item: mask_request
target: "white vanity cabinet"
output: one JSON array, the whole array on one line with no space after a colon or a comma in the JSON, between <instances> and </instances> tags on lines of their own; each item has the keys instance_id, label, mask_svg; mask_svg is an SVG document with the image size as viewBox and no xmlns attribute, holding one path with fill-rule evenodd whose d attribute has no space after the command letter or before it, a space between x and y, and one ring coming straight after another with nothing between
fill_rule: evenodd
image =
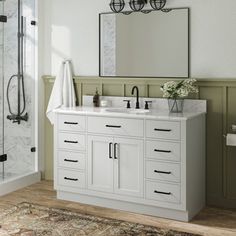
<instances>
[{"instance_id":1,"label":"white vanity cabinet","mask_svg":"<svg viewBox=\"0 0 236 236\"><path fill-rule=\"evenodd\" d=\"M55 153L54 162L54 185L59 199L75 201L83 203L163 217L187 221L199 212L205 206L205 114L201 113L182 116L157 115L153 114L137 115L111 114L98 109L84 108L80 110L65 110L61 109L56 112L56 123L54 129L54 149Z\"/></svg>"},{"instance_id":2,"label":"white vanity cabinet","mask_svg":"<svg viewBox=\"0 0 236 236\"><path fill-rule=\"evenodd\" d=\"M114 175L113 170L114 162L113 158L110 156L111 154L109 150L113 141L113 137L93 136L88 136L88 154L87 158L88 164L88 189L94 190L97 191L108 192L112 193L114 188L114 179L113 181Z\"/></svg>"},{"instance_id":3,"label":"white vanity cabinet","mask_svg":"<svg viewBox=\"0 0 236 236\"><path fill-rule=\"evenodd\" d=\"M143 170L144 163L143 144L143 140L130 139L124 138L114 138L114 148L118 150L116 150L114 156L115 160L114 165L114 193L121 195L128 195L136 197L143 197L144 181L143 182L144 172L144 168Z\"/></svg>"},{"instance_id":4,"label":"white vanity cabinet","mask_svg":"<svg viewBox=\"0 0 236 236\"><path fill-rule=\"evenodd\" d=\"M88 189L107 192L133 196L139 197L143 197L143 159L144 161L143 152L143 140L139 140L123 138L119 138L99 136L92 136L88 135Z\"/></svg>"}]
</instances>

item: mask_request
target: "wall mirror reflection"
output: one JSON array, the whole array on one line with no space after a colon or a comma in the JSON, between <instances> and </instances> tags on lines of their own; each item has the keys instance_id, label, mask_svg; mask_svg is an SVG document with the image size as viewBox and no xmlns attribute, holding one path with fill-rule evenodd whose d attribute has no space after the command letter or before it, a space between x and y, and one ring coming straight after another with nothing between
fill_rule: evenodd
<instances>
[{"instance_id":1,"label":"wall mirror reflection","mask_svg":"<svg viewBox=\"0 0 236 236\"><path fill-rule=\"evenodd\" d=\"M100 14L100 76L131 77L189 77L189 9L185 8L173 9L167 12L157 11L152 11L147 14L139 12L133 12L130 14L116 13L106 13Z\"/></svg>"}]
</instances>

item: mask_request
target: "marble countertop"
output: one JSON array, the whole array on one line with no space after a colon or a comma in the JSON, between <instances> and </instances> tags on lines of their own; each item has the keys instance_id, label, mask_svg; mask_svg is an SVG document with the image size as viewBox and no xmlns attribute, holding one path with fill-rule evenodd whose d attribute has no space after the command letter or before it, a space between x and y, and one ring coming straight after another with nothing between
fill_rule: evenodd
<instances>
[{"instance_id":1,"label":"marble countertop","mask_svg":"<svg viewBox=\"0 0 236 236\"><path fill-rule=\"evenodd\" d=\"M168 110L163 110L159 111L155 109L150 109L149 112L141 113L137 113L136 114L135 109L132 109L130 113L128 112L119 112L120 109L125 110L126 109L121 107L119 108L112 107L108 108L108 107L104 108L98 107L99 108L82 106L81 107L69 108L61 108L54 110L55 113L64 114L76 114L80 115L101 116L115 117L132 118L153 119L175 120L186 120L191 119L198 116L206 114L205 112L191 112L175 113L171 113L170 114ZM112 111L114 112L108 111L112 109L113 110L117 109L117 112Z\"/></svg>"}]
</instances>

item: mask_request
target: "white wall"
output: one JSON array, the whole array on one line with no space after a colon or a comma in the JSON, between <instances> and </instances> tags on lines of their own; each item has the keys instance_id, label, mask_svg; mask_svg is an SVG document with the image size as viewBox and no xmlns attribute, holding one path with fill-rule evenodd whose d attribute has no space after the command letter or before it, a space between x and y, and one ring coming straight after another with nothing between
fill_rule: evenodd
<instances>
[{"instance_id":1,"label":"white wall","mask_svg":"<svg viewBox=\"0 0 236 236\"><path fill-rule=\"evenodd\" d=\"M60 62L63 58L68 58L73 60L75 74L84 76L89 75L98 76L99 56L98 34L99 30L98 19L98 13L103 12L110 11L109 4L110 0L44 0L44 31L43 69L43 73L55 75L57 73ZM236 18L236 0L167 0L167 7L189 7L191 11L191 77L216 78L236 78L236 32L235 28Z\"/></svg>"}]
</instances>

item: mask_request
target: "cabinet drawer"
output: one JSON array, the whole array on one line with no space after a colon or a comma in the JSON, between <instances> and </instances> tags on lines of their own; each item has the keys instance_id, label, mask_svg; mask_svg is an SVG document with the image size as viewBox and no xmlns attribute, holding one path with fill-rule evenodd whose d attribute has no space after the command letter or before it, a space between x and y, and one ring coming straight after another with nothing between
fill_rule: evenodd
<instances>
[{"instance_id":1,"label":"cabinet drawer","mask_svg":"<svg viewBox=\"0 0 236 236\"><path fill-rule=\"evenodd\" d=\"M180 161L181 157L181 150L180 143L176 143L157 141L152 141L148 140L147 142L146 140L146 158L149 158L161 160Z\"/></svg>"},{"instance_id":2,"label":"cabinet drawer","mask_svg":"<svg viewBox=\"0 0 236 236\"><path fill-rule=\"evenodd\" d=\"M59 133L58 138L58 144L59 148L64 149L77 150L84 151L85 149L85 135L76 134L66 133Z\"/></svg>"},{"instance_id":3,"label":"cabinet drawer","mask_svg":"<svg viewBox=\"0 0 236 236\"><path fill-rule=\"evenodd\" d=\"M78 188L85 188L85 173L81 172L71 171L60 169L58 171L58 184L62 186Z\"/></svg>"},{"instance_id":4,"label":"cabinet drawer","mask_svg":"<svg viewBox=\"0 0 236 236\"><path fill-rule=\"evenodd\" d=\"M181 193L180 186L178 185L169 184L163 183L146 181L146 198L152 200L160 201L165 202L176 203L180 203L181 201Z\"/></svg>"},{"instance_id":5,"label":"cabinet drawer","mask_svg":"<svg viewBox=\"0 0 236 236\"><path fill-rule=\"evenodd\" d=\"M72 115L59 115L58 120L58 126L59 130L72 131L85 132L86 128L86 120L84 116Z\"/></svg>"},{"instance_id":6,"label":"cabinet drawer","mask_svg":"<svg viewBox=\"0 0 236 236\"><path fill-rule=\"evenodd\" d=\"M143 120L133 119L114 118L102 117L88 117L88 132L95 133L106 134L117 135L128 136L143 137L144 133L144 125Z\"/></svg>"},{"instance_id":7,"label":"cabinet drawer","mask_svg":"<svg viewBox=\"0 0 236 236\"><path fill-rule=\"evenodd\" d=\"M167 139L175 140L179 140L180 138L180 122L161 121L149 120L147 120L146 123L146 136L150 138Z\"/></svg>"},{"instance_id":8,"label":"cabinet drawer","mask_svg":"<svg viewBox=\"0 0 236 236\"><path fill-rule=\"evenodd\" d=\"M81 170L85 170L85 154L81 153L75 153L71 152L59 151L58 154L58 163L60 167L71 168Z\"/></svg>"},{"instance_id":9,"label":"cabinet drawer","mask_svg":"<svg viewBox=\"0 0 236 236\"><path fill-rule=\"evenodd\" d=\"M146 164L146 178L157 180L166 181L176 182L180 182L181 173L180 164L164 163L149 161L147 161Z\"/></svg>"}]
</instances>

